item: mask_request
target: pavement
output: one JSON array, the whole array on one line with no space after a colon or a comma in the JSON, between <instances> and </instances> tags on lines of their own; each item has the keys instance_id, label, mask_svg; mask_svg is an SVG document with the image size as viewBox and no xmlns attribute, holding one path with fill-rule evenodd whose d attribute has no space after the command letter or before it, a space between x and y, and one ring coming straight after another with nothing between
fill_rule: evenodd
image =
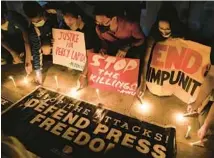
<instances>
[{"instance_id":1,"label":"pavement","mask_svg":"<svg viewBox=\"0 0 214 158\"><path fill-rule=\"evenodd\" d=\"M103 103L105 108L137 119L162 126L172 126L176 128L177 158L213 158L214 150L214 146L209 146L209 148L204 148L192 146L189 144L192 142L198 141L197 132L199 126L197 118L184 118L179 116L186 112L187 105L183 102L174 96L166 97L159 97L152 94L147 90L144 96L144 104L142 105L136 97L115 92L109 91L101 91L103 90L96 91L96 89L88 86L83 89L79 91L76 97L87 102L92 103L96 105L99 103ZM16 102L36 88L37 85L33 82L33 74L29 75L30 84L23 84L23 79L26 74L23 63L17 65L5 65L1 67L1 95L12 102ZM57 65L53 65L50 63L44 63L44 79L43 86L52 89L57 89L56 84L54 76L57 76L59 85L58 91L65 94L69 93L72 89L76 87L77 80L79 76L79 73L68 69L68 68ZM185 139L185 135L189 126L191 126L190 137L189 139ZM12 81L8 77L12 75L17 85L17 88L14 88Z\"/></svg>"}]
</instances>

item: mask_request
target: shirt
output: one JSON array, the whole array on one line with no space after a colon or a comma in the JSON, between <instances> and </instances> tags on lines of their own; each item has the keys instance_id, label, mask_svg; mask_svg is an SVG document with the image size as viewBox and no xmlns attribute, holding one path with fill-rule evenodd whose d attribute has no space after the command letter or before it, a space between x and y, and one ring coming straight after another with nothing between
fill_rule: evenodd
<instances>
[{"instance_id":1,"label":"shirt","mask_svg":"<svg viewBox=\"0 0 214 158\"><path fill-rule=\"evenodd\" d=\"M19 52L24 51L24 41L22 33L25 32L27 32L28 28L28 23L27 19L26 19L20 14L14 11L8 11L6 15L6 19L8 24L5 29L5 30L2 29L1 31L4 42L5 40L9 45L10 47L14 49L14 50ZM14 42L15 41L17 42Z\"/></svg>"},{"instance_id":2,"label":"shirt","mask_svg":"<svg viewBox=\"0 0 214 158\"><path fill-rule=\"evenodd\" d=\"M34 70L40 70L42 67L42 55L41 50L40 50L42 45L46 44L50 44L51 46L52 32L52 28L58 28L58 23L56 15L52 14L47 14L47 19L44 25L43 26L38 28L40 32L40 37L37 33L35 29L33 24L32 23L28 31L29 33L29 41L31 46L31 50L33 59L33 66Z\"/></svg>"},{"instance_id":3,"label":"shirt","mask_svg":"<svg viewBox=\"0 0 214 158\"><path fill-rule=\"evenodd\" d=\"M118 17L117 19L117 23L118 27L116 32L112 32L111 30L105 31L107 32L102 33L97 24L96 29L96 31L100 39L104 41L108 42L108 44L112 44L117 45L118 49L122 49L128 46L132 47L134 46L138 46L138 44L140 41L144 41L145 38L143 33L141 29L139 24L135 22L131 22L123 18ZM102 46L105 47L109 47L107 46Z\"/></svg>"}]
</instances>

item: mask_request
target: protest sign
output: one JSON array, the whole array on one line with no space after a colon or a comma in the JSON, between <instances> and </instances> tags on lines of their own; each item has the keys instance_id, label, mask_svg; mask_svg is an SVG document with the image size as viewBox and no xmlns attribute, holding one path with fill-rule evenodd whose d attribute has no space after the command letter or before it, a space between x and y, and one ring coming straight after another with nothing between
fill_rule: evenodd
<instances>
[{"instance_id":1,"label":"protest sign","mask_svg":"<svg viewBox=\"0 0 214 158\"><path fill-rule=\"evenodd\" d=\"M78 100L72 98L47 89L42 87L40 87L16 103L6 112L2 116L2 129L5 134L16 137L24 144L27 149L41 157L56 158L66 158L70 157L75 158L83 158L90 157L94 158L101 157L112 157L119 156L123 157L128 156L136 158L171 158L175 156L175 129L171 127L163 127L144 122L103 108Z\"/></svg>"},{"instance_id":2,"label":"protest sign","mask_svg":"<svg viewBox=\"0 0 214 158\"><path fill-rule=\"evenodd\" d=\"M12 104L12 102L2 96L1 97L1 110L2 112L9 108Z\"/></svg>"},{"instance_id":3,"label":"protest sign","mask_svg":"<svg viewBox=\"0 0 214 158\"><path fill-rule=\"evenodd\" d=\"M90 86L97 88L107 90L113 90L125 94L135 95L138 84L139 63L139 59L123 58L111 56L107 56L107 55L103 56L93 53L88 53L88 81Z\"/></svg>"},{"instance_id":4,"label":"protest sign","mask_svg":"<svg viewBox=\"0 0 214 158\"><path fill-rule=\"evenodd\" d=\"M52 29L53 33L54 44L53 45L53 63L56 64L62 65L67 67L70 68L82 71L84 68L86 61L86 51L85 44L84 33L83 33L76 31L67 30L57 29Z\"/></svg>"},{"instance_id":5,"label":"protest sign","mask_svg":"<svg viewBox=\"0 0 214 158\"><path fill-rule=\"evenodd\" d=\"M210 47L194 42L181 39L170 39L165 41L157 43L154 48L152 53L152 57L150 66L147 72L147 86L150 91L154 94L160 96L168 96L173 94L186 103L191 103L195 101L199 93L200 87L203 82L205 76L204 75L207 69L206 69L210 63L210 51L211 51Z\"/></svg>"}]
</instances>

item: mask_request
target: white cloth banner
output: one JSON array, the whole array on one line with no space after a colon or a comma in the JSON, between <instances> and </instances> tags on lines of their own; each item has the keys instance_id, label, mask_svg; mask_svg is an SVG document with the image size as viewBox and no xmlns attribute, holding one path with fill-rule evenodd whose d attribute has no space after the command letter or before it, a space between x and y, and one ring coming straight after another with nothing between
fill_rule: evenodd
<instances>
[{"instance_id":1,"label":"white cloth banner","mask_svg":"<svg viewBox=\"0 0 214 158\"><path fill-rule=\"evenodd\" d=\"M76 31L67 30L57 29L52 29L53 33L53 37L54 41L53 46L53 62L54 64L58 64L70 68L82 71L84 68L86 61L86 51L85 44L84 33L83 33Z\"/></svg>"},{"instance_id":2,"label":"white cloth banner","mask_svg":"<svg viewBox=\"0 0 214 158\"><path fill-rule=\"evenodd\" d=\"M167 96L174 95L186 103L191 103L195 101L199 93L200 87L204 80L204 75L207 69L210 64L210 54L211 48L207 46L198 43L176 38L178 39L170 39L163 42L158 42L155 46L152 53L152 58L150 66L147 73L147 86L151 93L160 96Z\"/></svg>"}]
</instances>

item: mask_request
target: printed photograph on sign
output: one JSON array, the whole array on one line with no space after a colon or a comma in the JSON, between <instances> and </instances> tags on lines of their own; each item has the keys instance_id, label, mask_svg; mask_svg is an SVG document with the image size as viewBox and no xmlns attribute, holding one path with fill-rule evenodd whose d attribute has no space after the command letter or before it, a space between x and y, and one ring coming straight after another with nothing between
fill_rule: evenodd
<instances>
[{"instance_id":1,"label":"printed photograph on sign","mask_svg":"<svg viewBox=\"0 0 214 158\"><path fill-rule=\"evenodd\" d=\"M195 101L199 92L201 84L202 84L205 76L206 69L210 64L210 59L209 59L211 48L207 46L194 42L181 39L170 39L163 42L158 42L155 46L152 53L152 57L151 64L148 70L147 75L147 86L150 91L154 94L160 96L168 96L173 94L183 101L187 103L191 103Z\"/></svg>"},{"instance_id":2,"label":"printed photograph on sign","mask_svg":"<svg viewBox=\"0 0 214 158\"><path fill-rule=\"evenodd\" d=\"M135 95L137 89L138 83L139 63L139 59L123 58L105 55L106 56L102 56L98 54L92 53L88 53L88 81L90 86L101 89L107 90L111 90L116 91L123 94Z\"/></svg>"},{"instance_id":3,"label":"printed photograph on sign","mask_svg":"<svg viewBox=\"0 0 214 158\"><path fill-rule=\"evenodd\" d=\"M67 30L59 29L52 29L53 35L53 41L54 39L53 48L53 63L56 64L68 67L73 69L82 71L84 68L86 61L86 52L84 35L83 33L76 31Z\"/></svg>"}]
</instances>

